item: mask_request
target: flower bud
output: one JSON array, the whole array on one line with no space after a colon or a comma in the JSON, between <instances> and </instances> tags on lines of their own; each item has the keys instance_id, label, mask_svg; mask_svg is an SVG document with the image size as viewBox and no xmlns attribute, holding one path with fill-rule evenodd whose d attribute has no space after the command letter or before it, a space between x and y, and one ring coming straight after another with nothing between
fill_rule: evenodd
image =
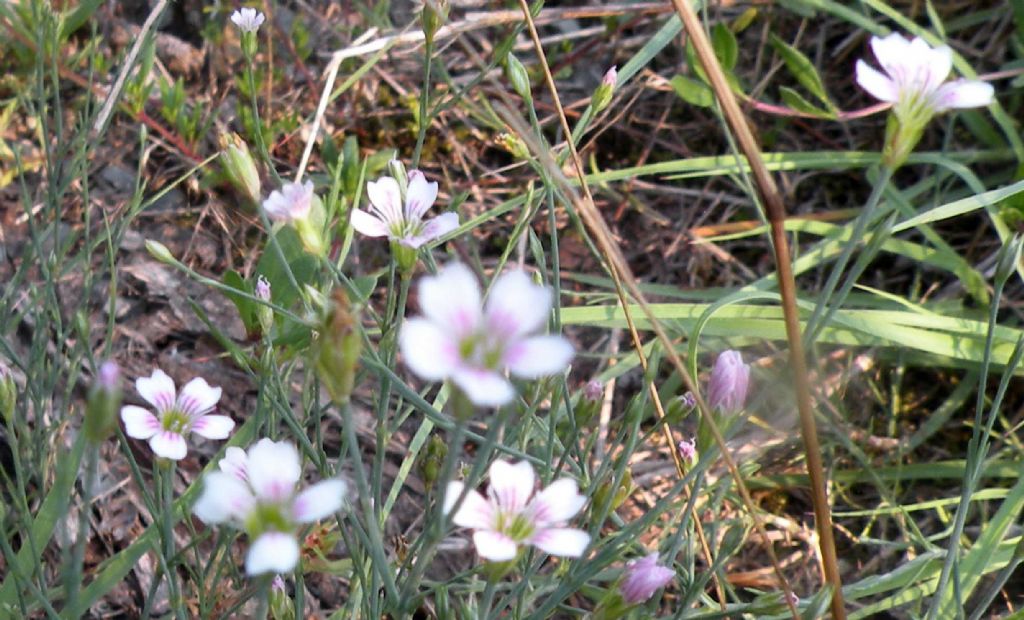
<instances>
[{"instance_id":1,"label":"flower bud","mask_svg":"<svg viewBox=\"0 0 1024 620\"><path fill-rule=\"evenodd\" d=\"M435 434L431 436L427 446L426 451L420 463L420 472L425 485L428 489L433 487L438 479L445 459L448 451L448 446L440 436Z\"/></svg>"},{"instance_id":2,"label":"flower bud","mask_svg":"<svg viewBox=\"0 0 1024 620\"><path fill-rule=\"evenodd\" d=\"M679 453L685 463L692 466L697 460L697 454L696 441L692 436L691 438L681 440L677 446Z\"/></svg>"},{"instance_id":3,"label":"flower bud","mask_svg":"<svg viewBox=\"0 0 1024 620\"><path fill-rule=\"evenodd\" d=\"M595 112L600 112L606 108L610 103L617 84L617 68L613 65L604 75L600 84L595 91L592 97L592 105Z\"/></svg>"},{"instance_id":4,"label":"flower bud","mask_svg":"<svg viewBox=\"0 0 1024 620\"><path fill-rule=\"evenodd\" d=\"M220 157L222 167L229 182L253 205L259 205L262 197L259 171L247 145L241 137L234 133L219 135L219 142L221 150Z\"/></svg>"},{"instance_id":5,"label":"flower bud","mask_svg":"<svg viewBox=\"0 0 1024 620\"><path fill-rule=\"evenodd\" d=\"M294 605L288 595L285 582L280 575L275 575L271 583L269 595L269 609L271 617L275 620L295 620L295 615Z\"/></svg>"},{"instance_id":6,"label":"flower bud","mask_svg":"<svg viewBox=\"0 0 1024 620\"><path fill-rule=\"evenodd\" d=\"M174 266L178 264L178 261L173 256L168 248L163 244L155 240L147 239L145 242L145 247L148 253L155 259L163 263Z\"/></svg>"},{"instance_id":7,"label":"flower bud","mask_svg":"<svg viewBox=\"0 0 1024 620\"><path fill-rule=\"evenodd\" d=\"M647 601L653 596L655 592L669 584L675 576L675 572L671 569L657 564L658 554L654 552L641 559L628 561L624 577L620 585L620 592L625 602L630 605L637 605Z\"/></svg>"},{"instance_id":8,"label":"flower bud","mask_svg":"<svg viewBox=\"0 0 1024 620\"><path fill-rule=\"evenodd\" d=\"M532 101L532 94L529 77L526 69L522 64L513 54L509 53L506 58L506 74L515 92L527 102Z\"/></svg>"},{"instance_id":9,"label":"flower bud","mask_svg":"<svg viewBox=\"0 0 1024 620\"><path fill-rule=\"evenodd\" d=\"M264 335L269 334L273 326L274 316L273 309L265 305L261 304L256 307L256 317ZM255 288L255 296L262 301L271 302L271 284L262 274L258 276Z\"/></svg>"},{"instance_id":10,"label":"flower bud","mask_svg":"<svg viewBox=\"0 0 1024 620\"><path fill-rule=\"evenodd\" d=\"M1018 233L1012 236L1003 246L998 254L994 279L996 283L1003 284L1012 274L1016 270L1021 258L1022 242L1024 242L1024 238Z\"/></svg>"},{"instance_id":11,"label":"flower bud","mask_svg":"<svg viewBox=\"0 0 1024 620\"><path fill-rule=\"evenodd\" d=\"M529 159L530 156L528 148L524 142L519 137L506 132L502 132L495 137L495 142L506 150L515 157L519 159Z\"/></svg>"},{"instance_id":12,"label":"flower bud","mask_svg":"<svg viewBox=\"0 0 1024 620\"><path fill-rule=\"evenodd\" d=\"M595 415L599 412L603 398L603 386L601 382L596 380L591 380L584 387L582 391L582 395L579 399L573 412L575 423L577 428L583 428L588 427Z\"/></svg>"},{"instance_id":13,"label":"flower bud","mask_svg":"<svg viewBox=\"0 0 1024 620\"><path fill-rule=\"evenodd\" d=\"M0 360L0 413L7 424L10 424L13 418L17 399L17 387L12 373L9 367Z\"/></svg>"},{"instance_id":14,"label":"flower bud","mask_svg":"<svg viewBox=\"0 0 1024 620\"><path fill-rule=\"evenodd\" d=\"M447 19L449 10L449 0L423 0L423 7L421 17L422 28L427 42L432 42L437 31Z\"/></svg>"},{"instance_id":15,"label":"flower bud","mask_svg":"<svg viewBox=\"0 0 1024 620\"><path fill-rule=\"evenodd\" d=\"M341 288L333 290L331 305L323 322L314 347L315 362L321 380L334 401L339 404L348 402L354 386L355 373L361 351L362 343L361 337L352 308L347 296Z\"/></svg>"},{"instance_id":16,"label":"flower bud","mask_svg":"<svg viewBox=\"0 0 1024 620\"><path fill-rule=\"evenodd\" d=\"M745 405L748 390L750 369L749 365L743 363L741 355L737 350L727 350L719 355L712 371L708 391L708 404L711 409L727 414L739 412Z\"/></svg>"},{"instance_id":17,"label":"flower bud","mask_svg":"<svg viewBox=\"0 0 1024 620\"><path fill-rule=\"evenodd\" d=\"M122 393L120 382L121 376L120 369L115 362L109 360L102 363L98 370L87 402L84 426L84 431L89 441L99 443L105 440L111 433L116 425L117 415L120 408Z\"/></svg>"},{"instance_id":18,"label":"flower bud","mask_svg":"<svg viewBox=\"0 0 1024 620\"><path fill-rule=\"evenodd\" d=\"M617 486L613 486L613 481L608 481L601 485L594 495L594 506L601 506L610 499L609 510L613 511L618 509L633 492L633 485L631 469L627 467L624 472L621 480Z\"/></svg>"},{"instance_id":19,"label":"flower bud","mask_svg":"<svg viewBox=\"0 0 1024 620\"><path fill-rule=\"evenodd\" d=\"M599 402L602 400L604 391L604 386L601 381L594 379L586 384L583 389L583 395L585 399L595 402Z\"/></svg>"}]
</instances>

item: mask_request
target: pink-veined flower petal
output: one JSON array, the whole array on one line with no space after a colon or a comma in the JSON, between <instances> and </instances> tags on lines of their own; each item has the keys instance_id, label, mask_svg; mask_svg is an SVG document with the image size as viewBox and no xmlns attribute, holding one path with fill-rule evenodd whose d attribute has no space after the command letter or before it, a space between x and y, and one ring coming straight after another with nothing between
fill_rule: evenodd
<instances>
[{"instance_id":1,"label":"pink-veined flower petal","mask_svg":"<svg viewBox=\"0 0 1024 620\"><path fill-rule=\"evenodd\" d=\"M457 526L475 529L487 529L495 527L495 513L494 506L475 490L469 490L459 508L452 518L452 522ZM448 515L465 487L461 482L453 481L448 484L444 501L444 513Z\"/></svg>"},{"instance_id":2,"label":"pink-veined flower petal","mask_svg":"<svg viewBox=\"0 0 1024 620\"><path fill-rule=\"evenodd\" d=\"M272 572L280 574L292 571L298 563L300 551L298 543L294 535L278 532L266 532L253 541L246 557L246 573L251 576Z\"/></svg>"},{"instance_id":3,"label":"pink-veined flower petal","mask_svg":"<svg viewBox=\"0 0 1024 620\"><path fill-rule=\"evenodd\" d=\"M905 85L907 77L907 72L906 68L911 61L908 61L910 42L900 34L894 32L885 37L871 37L870 44L874 55L885 72L900 86Z\"/></svg>"},{"instance_id":4,"label":"pink-veined flower petal","mask_svg":"<svg viewBox=\"0 0 1024 620\"><path fill-rule=\"evenodd\" d=\"M933 100L937 113L951 109L957 109L990 106L994 100L994 89L992 85L984 82L968 80L955 80L939 87Z\"/></svg>"},{"instance_id":5,"label":"pink-veined flower petal","mask_svg":"<svg viewBox=\"0 0 1024 620\"><path fill-rule=\"evenodd\" d=\"M404 221L401 193L398 183L394 178L385 176L375 182L371 181L367 183L366 191L369 201L379 214L382 221L389 226Z\"/></svg>"},{"instance_id":6,"label":"pink-veined flower petal","mask_svg":"<svg viewBox=\"0 0 1024 620\"><path fill-rule=\"evenodd\" d=\"M479 555L484 559L495 562L501 562L513 560L516 556L517 552L517 545L512 539L505 535L491 530L480 530L473 533L473 541Z\"/></svg>"},{"instance_id":7,"label":"pink-veined flower petal","mask_svg":"<svg viewBox=\"0 0 1024 620\"><path fill-rule=\"evenodd\" d=\"M451 378L456 385L474 404L484 407L500 407L512 401L516 394L514 387L504 376L495 371L459 366L451 374Z\"/></svg>"},{"instance_id":8,"label":"pink-veined flower petal","mask_svg":"<svg viewBox=\"0 0 1024 620\"><path fill-rule=\"evenodd\" d=\"M885 102L894 103L898 100L899 93L898 88L890 78L873 68L862 60L858 60L856 64L856 80L859 85L871 95L877 99Z\"/></svg>"},{"instance_id":9,"label":"pink-veined flower petal","mask_svg":"<svg viewBox=\"0 0 1024 620\"><path fill-rule=\"evenodd\" d=\"M926 95L935 91L948 77L952 68L952 50L947 46L943 45L933 48L920 37L915 37L910 43L905 61L905 66L909 67L912 72L912 82L906 85Z\"/></svg>"},{"instance_id":10,"label":"pink-veined flower petal","mask_svg":"<svg viewBox=\"0 0 1024 620\"><path fill-rule=\"evenodd\" d=\"M426 222L419 234L399 241L404 245L416 249L427 243L431 242L441 237L458 228L459 224L458 215L455 213L449 212L440 215Z\"/></svg>"},{"instance_id":11,"label":"pink-veined flower petal","mask_svg":"<svg viewBox=\"0 0 1024 620\"><path fill-rule=\"evenodd\" d=\"M187 445L185 439L181 434L170 431L160 431L152 436L149 440L150 446L153 452L158 456L172 460L181 460L187 455Z\"/></svg>"},{"instance_id":12,"label":"pink-veined flower petal","mask_svg":"<svg viewBox=\"0 0 1024 620\"><path fill-rule=\"evenodd\" d=\"M130 437L138 439L148 439L161 430L160 420L149 411L143 408L136 406L129 405L122 407L120 414L125 426L125 433Z\"/></svg>"},{"instance_id":13,"label":"pink-veined flower petal","mask_svg":"<svg viewBox=\"0 0 1024 620\"><path fill-rule=\"evenodd\" d=\"M422 172L418 170L413 170L408 173L408 181L405 211L407 221L420 221L436 200L438 192L438 184L434 182L428 182Z\"/></svg>"},{"instance_id":14,"label":"pink-veined flower petal","mask_svg":"<svg viewBox=\"0 0 1024 620\"><path fill-rule=\"evenodd\" d=\"M437 276L421 278L419 286L419 304L424 315L454 339L459 339L475 330L479 323L481 314L479 285L473 272L462 263L451 263L442 269Z\"/></svg>"},{"instance_id":15,"label":"pink-veined flower petal","mask_svg":"<svg viewBox=\"0 0 1024 620\"><path fill-rule=\"evenodd\" d=\"M283 222L289 222L305 218L308 214L312 205L314 187L312 181L307 180L303 183L286 183L278 190L274 190L263 203L263 207L270 219Z\"/></svg>"},{"instance_id":16,"label":"pink-veined flower petal","mask_svg":"<svg viewBox=\"0 0 1024 620\"><path fill-rule=\"evenodd\" d=\"M249 448L247 455L249 483L257 496L262 500L273 502L281 502L291 497L301 476L301 462L295 446L287 441L275 442L268 439L263 439Z\"/></svg>"},{"instance_id":17,"label":"pink-veined flower petal","mask_svg":"<svg viewBox=\"0 0 1024 620\"><path fill-rule=\"evenodd\" d=\"M160 369L155 369L150 377L139 377L136 381L136 388L140 396L156 408L159 413L172 409L176 401L176 393L174 381Z\"/></svg>"},{"instance_id":18,"label":"pink-veined flower petal","mask_svg":"<svg viewBox=\"0 0 1024 620\"><path fill-rule=\"evenodd\" d=\"M528 542L549 554L562 557L581 557L589 544L590 536L584 531L571 528L548 528L537 531Z\"/></svg>"},{"instance_id":19,"label":"pink-veined flower petal","mask_svg":"<svg viewBox=\"0 0 1024 620\"><path fill-rule=\"evenodd\" d=\"M532 337L516 342L506 349L503 356L503 364L507 366L513 374L519 377L530 379L562 373L568 366L574 355L574 350L572 346L564 337L555 335Z\"/></svg>"},{"instance_id":20,"label":"pink-veined flower petal","mask_svg":"<svg viewBox=\"0 0 1024 620\"><path fill-rule=\"evenodd\" d=\"M218 465L221 471L232 475L242 481L248 481L247 466L247 456L244 450L235 446L228 446L225 451L225 457L219 461Z\"/></svg>"},{"instance_id":21,"label":"pink-veined flower petal","mask_svg":"<svg viewBox=\"0 0 1024 620\"><path fill-rule=\"evenodd\" d=\"M293 519L300 523L308 523L316 521L334 513L341 509L347 489L345 482L339 479L332 479L319 482L302 491L295 499L292 506Z\"/></svg>"},{"instance_id":22,"label":"pink-veined flower petal","mask_svg":"<svg viewBox=\"0 0 1024 620\"><path fill-rule=\"evenodd\" d=\"M206 415L194 420L191 427L192 431L208 439L225 439L228 437L235 426L235 422L230 417L222 415Z\"/></svg>"},{"instance_id":23,"label":"pink-veined flower petal","mask_svg":"<svg viewBox=\"0 0 1024 620\"><path fill-rule=\"evenodd\" d=\"M389 230L386 224L376 216L359 209L353 209L351 213L350 224L355 230L364 235L370 237L380 237L389 235Z\"/></svg>"},{"instance_id":24,"label":"pink-veined flower petal","mask_svg":"<svg viewBox=\"0 0 1024 620\"><path fill-rule=\"evenodd\" d=\"M563 478L552 483L542 491L536 495L529 505L528 512L531 520L537 527L542 528L564 523L578 513L586 503L587 498L579 493L577 484L573 479Z\"/></svg>"},{"instance_id":25,"label":"pink-veined flower petal","mask_svg":"<svg viewBox=\"0 0 1024 620\"><path fill-rule=\"evenodd\" d=\"M196 377L189 381L182 389L177 399L177 408L183 413L194 418L212 411L221 398L222 392L221 387L212 387L202 377Z\"/></svg>"},{"instance_id":26,"label":"pink-veined flower petal","mask_svg":"<svg viewBox=\"0 0 1024 620\"><path fill-rule=\"evenodd\" d=\"M542 329L549 318L552 301L552 292L547 287L536 285L524 271L512 270L504 273L497 278L486 301L485 312L488 329L502 338L515 338Z\"/></svg>"},{"instance_id":27,"label":"pink-veined flower petal","mask_svg":"<svg viewBox=\"0 0 1024 620\"><path fill-rule=\"evenodd\" d=\"M632 605L640 604L650 599L657 590L666 586L674 579L676 571L658 564L658 553L654 552L641 559L628 562L623 580L620 585L620 591L625 601Z\"/></svg>"},{"instance_id":28,"label":"pink-veined flower petal","mask_svg":"<svg viewBox=\"0 0 1024 620\"><path fill-rule=\"evenodd\" d=\"M208 474L203 478L201 494L193 508L193 513L205 523L210 524L224 523L230 521L242 523L255 506L256 502L249 487L240 479L233 474L222 471L216 471Z\"/></svg>"},{"instance_id":29,"label":"pink-veined flower petal","mask_svg":"<svg viewBox=\"0 0 1024 620\"><path fill-rule=\"evenodd\" d=\"M528 461L520 461L515 464L499 459L493 462L489 469L489 482L488 495L501 513L519 513L527 506L534 491L535 481L535 472Z\"/></svg>"},{"instance_id":30,"label":"pink-veined flower petal","mask_svg":"<svg viewBox=\"0 0 1024 620\"><path fill-rule=\"evenodd\" d=\"M448 377L458 364L458 342L450 335L445 333L435 324L423 318L413 318L406 321L401 327L399 342L404 363L418 376L429 381L436 381Z\"/></svg>"}]
</instances>

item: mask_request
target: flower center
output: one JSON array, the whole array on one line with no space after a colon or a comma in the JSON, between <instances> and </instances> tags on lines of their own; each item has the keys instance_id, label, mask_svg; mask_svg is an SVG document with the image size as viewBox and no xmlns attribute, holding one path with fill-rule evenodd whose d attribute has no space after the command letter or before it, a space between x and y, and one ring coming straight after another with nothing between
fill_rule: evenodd
<instances>
[{"instance_id":1,"label":"flower center","mask_svg":"<svg viewBox=\"0 0 1024 620\"><path fill-rule=\"evenodd\" d=\"M533 533L535 528L532 522L520 513L499 513L497 521L496 530L507 536L514 541L521 542L529 538Z\"/></svg>"},{"instance_id":2,"label":"flower center","mask_svg":"<svg viewBox=\"0 0 1024 620\"><path fill-rule=\"evenodd\" d=\"M267 531L288 532L292 531L293 527L288 515L279 503L258 503L246 518L245 529L254 538Z\"/></svg>"},{"instance_id":3,"label":"flower center","mask_svg":"<svg viewBox=\"0 0 1024 620\"><path fill-rule=\"evenodd\" d=\"M504 352L504 348L499 340L490 337L486 334L475 332L463 338L459 344L459 354L462 359L473 366L494 370L499 366Z\"/></svg>"},{"instance_id":4,"label":"flower center","mask_svg":"<svg viewBox=\"0 0 1024 620\"><path fill-rule=\"evenodd\" d=\"M191 425L191 418L186 414L175 408L163 412L161 419L161 426L164 431L180 434L187 432Z\"/></svg>"}]
</instances>

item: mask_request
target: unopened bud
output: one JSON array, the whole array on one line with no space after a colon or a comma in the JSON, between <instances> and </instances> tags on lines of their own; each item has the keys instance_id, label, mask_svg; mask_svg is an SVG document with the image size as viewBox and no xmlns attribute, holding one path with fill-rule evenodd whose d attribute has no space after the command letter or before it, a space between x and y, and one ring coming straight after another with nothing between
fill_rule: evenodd
<instances>
[{"instance_id":1,"label":"unopened bud","mask_svg":"<svg viewBox=\"0 0 1024 620\"><path fill-rule=\"evenodd\" d=\"M333 291L331 305L323 322L314 350L317 370L322 381L335 403L347 403L354 387L355 372L357 367L362 345L361 335L349 300L344 291L339 288Z\"/></svg>"},{"instance_id":2,"label":"unopened bud","mask_svg":"<svg viewBox=\"0 0 1024 620\"><path fill-rule=\"evenodd\" d=\"M116 425L117 415L121 403L122 393L120 383L121 374L119 367L115 362L109 360L102 363L98 370L87 402L84 426L84 431L90 442L99 443L108 438Z\"/></svg>"},{"instance_id":3,"label":"unopened bud","mask_svg":"<svg viewBox=\"0 0 1024 620\"><path fill-rule=\"evenodd\" d=\"M530 155L528 148L525 143L519 137L505 132L496 135L495 142L515 157L521 159L528 159Z\"/></svg>"},{"instance_id":4,"label":"unopened bud","mask_svg":"<svg viewBox=\"0 0 1024 620\"><path fill-rule=\"evenodd\" d=\"M611 101L615 89L617 85L617 68L613 65L604 75L600 84L595 91L592 97L592 105L595 112L599 112L605 109Z\"/></svg>"},{"instance_id":5,"label":"unopened bud","mask_svg":"<svg viewBox=\"0 0 1024 620\"><path fill-rule=\"evenodd\" d=\"M628 561L623 579L620 585L620 591L625 602L630 605L637 605L645 602L651 598L656 591L671 583L675 576L675 572L671 569L658 564L658 553L654 552L641 559Z\"/></svg>"},{"instance_id":6,"label":"unopened bud","mask_svg":"<svg viewBox=\"0 0 1024 620\"><path fill-rule=\"evenodd\" d=\"M600 381L594 380L590 380L584 387L573 412L576 428L587 428L601 408L604 388Z\"/></svg>"},{"instance_id":7,"label":"unopened bud","mask_svg":"<svg viewBox=\"0 0 1024 620\"><path fill-rule=\"evenodd\" d=\"M725 414L737 413L744 408L749 385L750 366L743 363L741 354L734 350L727 350L720 354L712 371L708 389L708 404L712 411L717 410Z\"/></svg>"},{"instance_id":8,"label":"unopened bud","mask_svg":"<svg viewBox=\"0 0 1024 620\"><path fill-rule=\"evenodd\" d=\"M229 182L253 205L259 205L261 201L261 183L258 169L246 143L235 133L219 135L221 165Z\"/></svg>"},{"instance_id":9,"label":"unopened bud","mask_svg":"<svg viewBox=\"0 0 1024 620\"><path fill-rule=\"evenodd\" d=\"M420 464L420 472L427 489L432 488L438 479L448 452L448 446L440 436L435 434L431 436L425 452Z\"/></svg>"},{"instance_id":10,"label":"unopened bud","mask_svg":"<svg viewBox=\"0 0 1024 620\"><path fill-rule=\"evenodd\" d=\"M274 579L272 580L268 600L271 617L275 620L295 620L295 615L294 606L287 592L286 584L280 575L275 575Z\"/></svg>"},{"instance_id":11,"label":"unopened bud","mask_svg":"<svg viewBox=\"0 0 1024 620\"><path fill-rule=\"evenodd\" d=\"M273 326L274 316L273 309L266 305L261 304L257 306L256 315L258 321L264 335L269 334ZM272 293L270 283L262 274L258 276L255 288L255 296L262 301L270 302Z\"/></svg>"},{"instance_id":12,"label":"unopened bud","mask_svg":"<svg viewBox=\"0 0 1024 620\"><path fill-rule=\"evenodd\" d=\"M1017 268L1020 261L1021 255L1023 237L1018 233L1012 236L1003 246L998 255L995 273L995 281L998 283L1004 283L1012 274Z\"/></svg>"},{"instance_id":13,"label":"unopened bud","mask_svg":"<svg viewBox=\"0 0 1024 620\"><path fill-rule=\"evenodd\" d=\"M406 168L401 160L397 159L393 159L388 162L388 169L391 175L398 184L403 203L406 199L408 187L409 175Z\"/></svg>"},{"instance_id":14,"label":"unopened bud","mask_svg":"<svg viewBox=\"0 0 1024 620\"><path fill-rule=\"evenodd\" d=\"M688 439L684 439L679 442L677 447L680 455L685 463L692 466L697 460L697 451L695 438L692 437Z\"/></svg>"},{"instance_id":15,"label":"unopened bud","mask_svg":"<svg viewBox=\"0 0 1024 620\"><path fill-rule=\"evenodd\" d=\"M597 402L602 400L604 392L604 386L601 381L594 379L586 384L583 389L583 395L585 399Z\"/></svg>"},{"instance_id":16,"label":"unopened bud","mask_svg":"<svg viewBox=\"0 0 1024 620\"><path fill-rule=\"evenodd\" d=\"M145 247L147 251L152 257L161 262L170 265L177 265L178 261L173 256L168 248L163 244L155 240L147 239L145 242Z\"/></svg>"},{"instance_id":17,"label":"unopened bud","mask_svg":"<svg viewBox=\"0 0 1024 620\"><path fill-rule=\"evenodd\" d=\"M0 360L0 413L7 424L10 424L13 419L15 409L17 401L17 387L12 373L9 367Z\"/></svg>"},{"instance_id":18,"label":"unopened bud","mask_svg":"<svg viewBox=\"0 0 1024 620\"><path fill-rule=\"evenodd\" d=\"M422 27L425 37L428 42L432 42L437 31L447 19L449 8L449 0L423 0L423 8L421 16Z\"/></svg>"},{"instance_id":19,"label":"unopened bud","mask_svg":"<svg viewBox=\"0 0 1024 620\"><path fill-rule=\"evenodd\" d=\"M515 92L527 102L532 101L532 94L528 72L519 60L510 52L506 58L506 74Z\"/></svg>"},{"instance_id":20,"label":"unopened bud","mask_svg":"<svg viewBox=\"0 0 1024 620\"><path fill-rule=\"evenodd\" d=\"M633 492L633 486L631 470L627 467L624 472L621 480L617 486L613 486L613 481L606 482L600 486L594 496L594 502L595 506L602 506L605 502L610 501L609 510L613 511L619 508Z\"/></svg>"}]
</instances>

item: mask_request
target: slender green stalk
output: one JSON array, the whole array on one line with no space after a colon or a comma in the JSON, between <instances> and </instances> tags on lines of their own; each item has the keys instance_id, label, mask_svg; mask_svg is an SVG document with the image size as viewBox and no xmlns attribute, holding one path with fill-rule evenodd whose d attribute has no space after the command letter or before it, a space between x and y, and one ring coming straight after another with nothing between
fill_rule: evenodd
<instances>
[{"instance_id":1,"label":"slender green stalk","mask_svg":"<svg viewBox=\"0 0 1024 620\"><path fill-rule=\"evenodd\" d=\"M370 489L358 442L350 402L338 403L341 412L348 452L355 474L360 503L371 544L367 550L372 557L374 570L382 580L388 597L395 601L399 601L392 568L384 555L384 545L383 536L375 514L374 502L371 502Z\"/></svg>"},{"instance_id":2,"label":"slender green stalk","mask_svg":"<svg viewBox=\"0 0 1024 620\"><path fill-rule=\"evenodd\" d=\"M424 77L420 100L417 139L410 166L414 169L418 167L427 131L431 117L428 110L431 88L431 79L434 44L433 36L428 36L425 41L424 50Z\"/></svg>"},{"instance_id":3,"label":"slender green stalk","mask_svg":"<svg viewBox=\"0 0 1024 620\"><path fill-rule=\"evenodd\" d=\"M92 500L92 490L96 483L98 469L99 449L99 444L91 443L86 447L85 458L85 476L82 486L78 528L69 563L66 568L65 581L66 598L65 609L72 610L77 607L77 597L80 590L83 573L84 552L90 529L90 516Z\"/></svg>"},{"instance_id":4,"label":"slender green stalk","mask_svg":"<svg viewBox=\"0 0 1024 620\"><path fill-rule=\"evenodd\" d=\"M846 295L841 293L833 298L833 293L855 249L860 246L861 240L868 225L874 218L877 207L894 172L891 168L883 166L880 171L878 180L875 184L870 195L861 212L855 220L849 242L845 245L833 266L825 285L818 294L818 302L813 313L806 322L803 339L805 348L811 346L822 328L827 325L834 313L841 307Z\"/></svg>"}]
</instances>

